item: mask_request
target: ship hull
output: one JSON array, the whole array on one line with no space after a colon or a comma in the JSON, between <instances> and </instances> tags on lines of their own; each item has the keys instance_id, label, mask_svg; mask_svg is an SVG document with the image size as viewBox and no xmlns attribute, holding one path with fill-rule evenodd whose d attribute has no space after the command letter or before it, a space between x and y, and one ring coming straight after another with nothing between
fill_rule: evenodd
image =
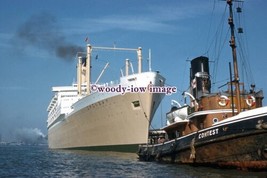
<instances>
[{"instance_id":1,"label":"ship hull","mask_svg":"<svg viewBox=\"0 0 267 178\"><path fill-rule=\"evenodd\" d=\"M139 158L142 160L154 160L166 162L200 165L206 165L224 167L230 167L244 169L267 170L267 121L266 110L265 114L261 114L250 116L246 118L241 118L222 123L212 127L198 131L186 136L160 144L147 146L141 145L138 152Z\"/></svg>"},{"instance_id":2,"label":"ship hull","mask_svg":"<svg viewBox=\"0 0 267 178\"><path fill-rule=\"evenodd\" d=\"M77 149L119 151L132 152L136 152L139 144L146 143L148 135L149 127L152 118L162 98L162 94L152 93L147 92L145 93L128 93L124 94L98 93L93 94L84 99L77 105L85 105L78 109L60 121L54 124L48 130L48 139L49 147L53 149ZM139 101L139 104L133 105L135 101ZM91 100L93 103L86 106L86 103L90 103Z\"/></svg>"}]
</instances>

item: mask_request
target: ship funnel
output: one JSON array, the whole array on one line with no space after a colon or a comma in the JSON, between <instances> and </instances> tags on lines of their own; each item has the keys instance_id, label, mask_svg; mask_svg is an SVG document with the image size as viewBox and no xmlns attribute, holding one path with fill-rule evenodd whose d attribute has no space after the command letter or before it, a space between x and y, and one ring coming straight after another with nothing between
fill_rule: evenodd
<instances>
[{"instance_id":1,"label":"ship funnel","mask_svg":"<svg viewBox=\"0 0 267 178\"><path fill-rule=\"evenodd\" d=\"M201 97L210 93L211 84L210 80L209 69L209 60L207 57L201 56L196 58L191 61L191 70L190 75L191 89L193 96L197 99L199 99Z\"/></svg>"}]
</instances>

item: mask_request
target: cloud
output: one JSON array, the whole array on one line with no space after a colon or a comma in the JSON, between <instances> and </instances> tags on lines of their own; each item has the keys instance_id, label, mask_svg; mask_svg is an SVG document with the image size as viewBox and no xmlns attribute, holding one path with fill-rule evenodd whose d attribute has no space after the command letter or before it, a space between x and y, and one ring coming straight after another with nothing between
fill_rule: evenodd
<instances>
[{"instance_id":1,"label":"cloud","mask_svg":"<svg viewBox=\"0 0 267 178\"><path fill-rule=\"evenodd\" d=\"M160 3L150 4L143 7L139 7L138 11L134 8L127 9L127 11L121 10L117 12L112 11L112 14L104 14L101 16L90 16L90 18L78 18L80 19L69 18L61 19L62 24L65 25L66 33L86 34L91 33L99 33L112 30L121 30L134 31L166 34L171 33L177 33L182 29L187 28L183 24L184 21L209 13L208 9L211 8L209 2L197 3L187 3L185 2L181 3L176 1L173 3Z\"/></svg>"},{"instance_id":2,"label":"cloud","mask_svg":"<svg viewBox=\"0 0 267 178\"><path fill-rule=\"evenodd\" d=\"M107 16L91 19L92 18L84 19L79 19L79 20L67 18L62 20L66 23L63 24L69 24L64 28L66 29L65 33L71 33L70 35L75 33L77 34L100 33L112 30L116 30L137 31L141 32L162 33L174 33L177 29L177 27L169 23L166 23L162 21L155 20L154 18L146 17L140 17L129 15L122 16L120 15L115 15L111 16Z\"/></svg>"},{"instance_id":3,"label":"cloud","mask_svg":"<svg viewBox=\"0 0 267 178\"><path fill-rule=\"evenodd\" d=\"M168 33L173 32L175 28L171 25L158 21L148 18L143 18L132 16L126 16L122 17L118 16L113 16L109 17L105 17L100 19L95 20L95 23L98 23L98 29L101 25L103 28L110 29L121 29L125 30L142 31L148 32L163 33Z\"/></svg>"}]
</instances>

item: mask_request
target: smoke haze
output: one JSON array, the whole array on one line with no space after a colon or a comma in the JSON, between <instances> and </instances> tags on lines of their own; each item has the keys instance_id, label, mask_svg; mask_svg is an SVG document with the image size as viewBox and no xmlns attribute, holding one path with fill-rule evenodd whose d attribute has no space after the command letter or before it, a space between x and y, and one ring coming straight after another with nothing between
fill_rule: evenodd
<instances>
[{"instance_id":1,"label":"smoke haze","mask_svg":"<svg viewBox=\"0 0 267 178\"><path fill-rule=\"evenodd\" d=\"M77 45L67 42L64 35L62 31L58 25L56 18L50 14L46 13L40 13L42 14L32 15L25 23L21 24L15 34L16 40L17 43L19 41L21 46L27 46L27 45L40 47L48 51L49 52L53 52L57 57L68 60L75 56L77 52L79 52L83 50L83 48Z\"/></svg>"},{"instance_id":2,"label":"smoke haze","mask_svg":"<svg viewBox=\"0 0 267 178\"><path fill-rule=\"evenodd\" d=\"M34 144L41 143L45 141L45 136L41 131L41 130L37 128L31 129L33 128L22 128L24 129L19 129L15 131L15 133L16 141L28 144Z\"/></svg>"}]
</instances>

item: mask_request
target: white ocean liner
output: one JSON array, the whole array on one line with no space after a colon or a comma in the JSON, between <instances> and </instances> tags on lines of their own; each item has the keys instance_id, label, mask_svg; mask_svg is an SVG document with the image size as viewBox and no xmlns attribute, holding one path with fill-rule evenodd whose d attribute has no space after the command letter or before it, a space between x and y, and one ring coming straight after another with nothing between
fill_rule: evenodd
<instances>
[{"instance_id":1,"label":"white ocean liner","mask_svg":"<svg viewBox=\"0 0 267 178\"><path fill-rule=\"evenodd\" d=\"M49 148L56 149L68 148L77 149L103 150L135 152L139 144L146 143L149 131L149 127L154 114L165 94L164 87L165 78L161 76L158 72L153 72L150 70L147 72L142 72L142 48L135 49L117 48L95 47L87 44L87 52L86 56L79 56L77 67L77 83L69 86L52 87L54 95L47 109L48 113L47 125L48 129L48 138ZM113 50L136 51L138 62L138 73L134 74L129 74L129 60L126 60L125 75L121 76L117 84L112 83L100 84L91 82L91 60L92 50Z\"/></svg>"}]
</instances>

